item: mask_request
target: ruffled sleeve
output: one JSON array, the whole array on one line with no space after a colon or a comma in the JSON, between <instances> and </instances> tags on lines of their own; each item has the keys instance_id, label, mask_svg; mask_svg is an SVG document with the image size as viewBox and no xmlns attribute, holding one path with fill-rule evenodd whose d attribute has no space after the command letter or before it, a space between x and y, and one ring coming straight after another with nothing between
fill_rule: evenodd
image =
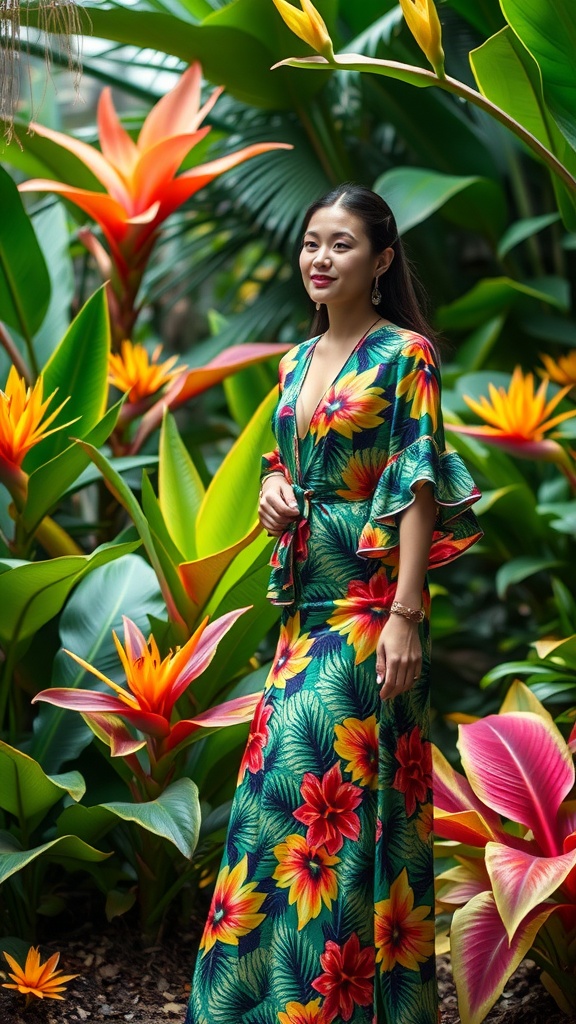
<instances>
[{"instance_id":1,"label":"ruffled sleeve","mask_svg":"<svg viewBox=\"0 0 576 1024\"><path fill-rule=\"evenodd\" d=\"M389 451L386 463L372 495L369 517L361 533L357 553L365 557L381 557L399 544L399 514L412 504L419 488L428 482L433 485L437 508L436 520L429 560L429 568L442 565L452 560L481 538L482 531L471 506L480 497L480 493L461 458L455 450L446 450L441 409L441 383L435 353L429 341L412 333L401 350L397 362L397 373Z\"/></svg>"},{"instance_id":2,"label":"ruffled sleeve","mask_svg":"<svg viewBox=\"0 0 576 1024\"><path fill-rule=\"evenodd\" d=\"M260 485L270 475L278 473L282 473L289 480L288 472L278 446L276 446L272 451L262 454L261 458Z\"/></svg>"}]
</instances>

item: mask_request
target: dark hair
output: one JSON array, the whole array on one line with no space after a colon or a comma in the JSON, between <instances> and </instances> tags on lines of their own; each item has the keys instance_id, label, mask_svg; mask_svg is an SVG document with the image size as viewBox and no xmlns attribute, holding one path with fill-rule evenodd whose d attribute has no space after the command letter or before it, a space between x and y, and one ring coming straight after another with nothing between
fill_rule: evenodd
<instances>
[{"instance_id":1,"label":"dark hair","mask_svg":"<svg viewBox=\"0 0 576 1024\"><path fill-rule=\"evenodd\" d=\"M361 220L374 253L379 253L389 247L393 247L395 255L387 271L380 277L379 287L382 297L380 303L374 307L377 313L401 327L410 329L437 343L437 338L423 311L426 305L426 299L422 288L412 270L398 233L394 216L389 206L378 194L363 186L349 182L340 185L310 205L304 217L302 235L304 235L312 217L318 210L333 206L337 203ZM311 329L313 336L325 332L329 326L328 311L323 304L313 317Z\"/></svg>"}]
</instances>

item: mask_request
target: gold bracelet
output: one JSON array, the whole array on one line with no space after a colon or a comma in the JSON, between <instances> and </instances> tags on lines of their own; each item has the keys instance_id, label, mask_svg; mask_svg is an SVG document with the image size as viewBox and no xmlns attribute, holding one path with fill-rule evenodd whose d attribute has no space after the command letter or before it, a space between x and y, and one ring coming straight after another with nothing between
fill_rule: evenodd
<instances>
[{"instance_id":1,"label":"gold bracelet","mask_svg":"<svg viewBox=\"0 0 576 1024\"><path fill-rule=\"evenodd\" d=\"M394 613L399 615L414 623L418 623L422 622L425 616L423 608L414 609L402 604L396 600L394 600L390 608L390 614Z\"/></svg>"},{"instance_id":2,"label":"gold bracelet","mask_svg":"<svg viewBox=\"0 0 576 1024\"><path fill-rule=\"evenodd\" d=\"M284 478L284 473L280 470L275 470L277 471L272 471L267 474L263 479L261 484L258 497L261 498L263 493L263 486L265 481L270 477L274 475L282 475Z\"/></svg>"}]
</instances>

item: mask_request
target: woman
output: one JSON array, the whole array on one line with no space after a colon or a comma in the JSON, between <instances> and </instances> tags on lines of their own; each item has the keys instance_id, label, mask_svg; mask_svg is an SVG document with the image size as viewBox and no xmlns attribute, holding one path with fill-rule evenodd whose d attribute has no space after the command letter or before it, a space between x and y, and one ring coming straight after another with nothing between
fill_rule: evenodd
<instances>
[{"instance_id":1,"label":"woman","mask_svg":"<svg viewBox=\"0 0 576 1024\"><path fill-rule=\"evenodd\" d=\"M280 399L272 421L279 447L263 456L259 514L263 527L277 538L271 562L270 601L283 605L278 645L241 765L223 861L198 956L188 1019L189 1024L373 1024L437 1024L437 1001L434 962L431 757L428 735L429 597L426 567L447 563L482 536L470 506L480 495L456 452L445 452L437 357L421 312L391 211L381 198L363 187L345 184L314 204L306 214L300 264L305 287L317 310L315 337L294 347L280 361Z\"/></svg>"}]
</instances>

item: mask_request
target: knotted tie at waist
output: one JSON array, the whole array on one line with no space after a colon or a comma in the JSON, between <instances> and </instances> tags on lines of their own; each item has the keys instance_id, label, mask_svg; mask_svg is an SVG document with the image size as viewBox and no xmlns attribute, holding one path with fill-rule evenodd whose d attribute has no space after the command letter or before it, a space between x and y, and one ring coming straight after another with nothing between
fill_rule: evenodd
<instances>
[{"instance_id":1,"label":"knotted tie at waist","mask_svg":"<svg viewBox=\"0 0 576 1024\"><path fill-rule=\"evenodd\" d=\"M295 600L294 577L295 562L306 559L309 527L310 501L314 491L293 483L292 487L299 512L298 518L293 520L276 541L270 561L272 569L267 595L268 599L275 604L292 604Z\"/></svg>"}]
</instances>

